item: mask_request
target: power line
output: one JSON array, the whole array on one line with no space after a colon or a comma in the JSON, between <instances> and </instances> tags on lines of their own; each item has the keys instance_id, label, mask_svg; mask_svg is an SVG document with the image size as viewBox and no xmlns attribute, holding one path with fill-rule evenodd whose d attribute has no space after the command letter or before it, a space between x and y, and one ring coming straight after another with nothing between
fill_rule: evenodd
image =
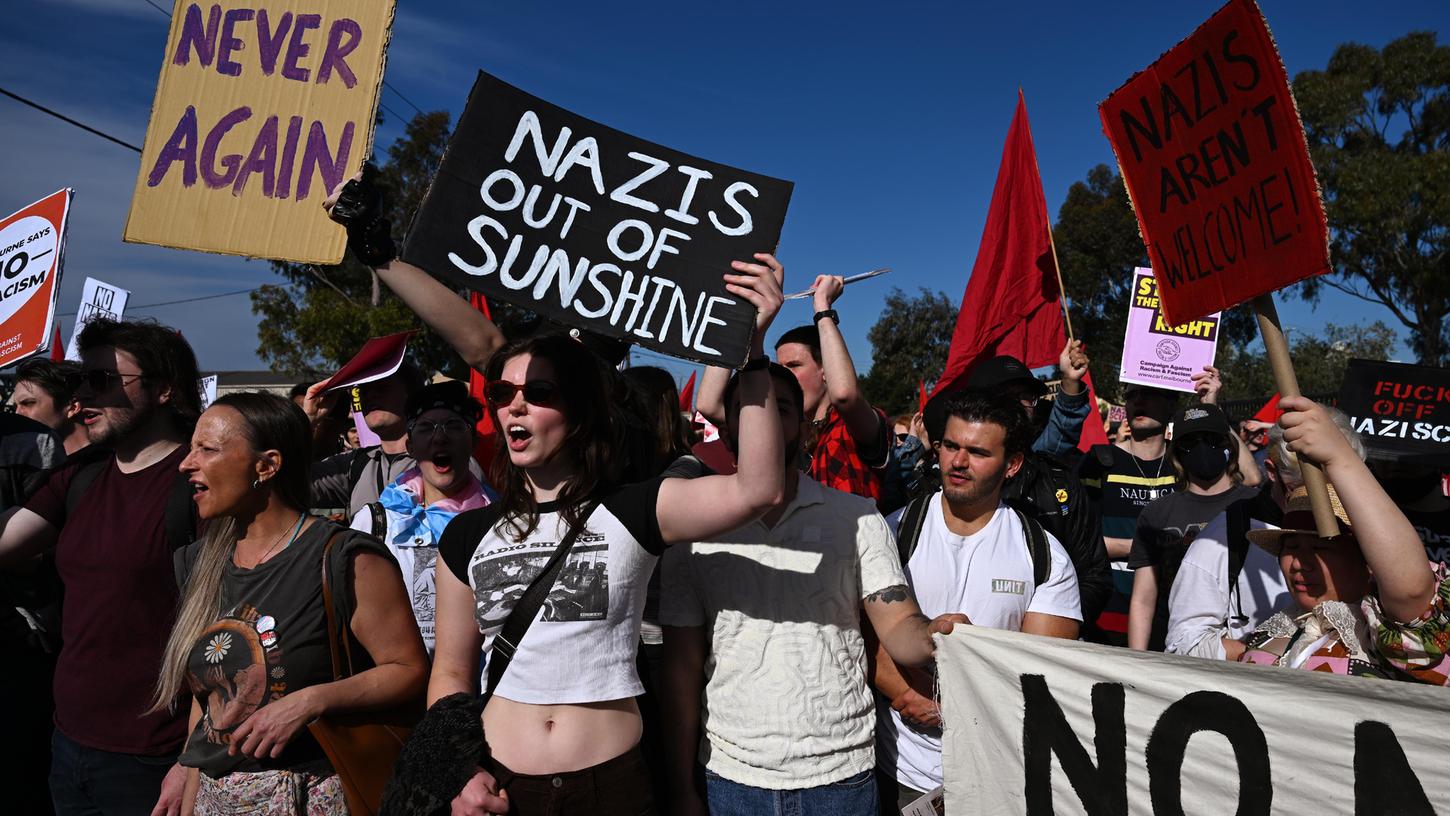
<instances>
[{"instance_id":1,"label":"power line","mask_svg":"<svg viewBox=\"0 0 1450 816\"><path fill-rule=\"evenodd\" d=\"M127 309L131 311L202 301L250 293L262 288L262 286L210 295L135 306L128 306ZM58 316L66 317L75 316L75 312L58 313Z\"/></svg>"},{"instance_id":2,"label":"power line","mask_svg":"<svg viewBox=\"0 0 1450 816\"><path fill-rule=\"evenodd\" d=\"M422 109L405 96L399 90L384 79L382 83L384 87L390 90L404 102L413 108L419 114L423 113Z\"/></svg>"},{"instance_id":3,"label":"power line","mask_svg":"<svg viewBox=\"0 0 1450 816\"><path fill-rule=\"evenodd\" d=\"M151 0L142 0L169 19L172 14Z\"/></svg>"},{"instance_id":4,"label":"power line","mask_svg":"<svg viewBox=\"0 0 1450 816\"><path fill-rule=\"evenodd\" d=\"M0 93L19 102L107 140L138 153L142 152L140 148L102 131L87 125L3 88L0 88Z\"/></svg>"}]
</instances>

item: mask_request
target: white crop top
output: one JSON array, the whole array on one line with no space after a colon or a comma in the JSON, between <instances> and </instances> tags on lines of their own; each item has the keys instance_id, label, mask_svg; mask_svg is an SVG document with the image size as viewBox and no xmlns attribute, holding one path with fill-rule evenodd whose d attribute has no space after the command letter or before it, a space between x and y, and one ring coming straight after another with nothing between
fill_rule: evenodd
<instances>
[{"instance_id":1,"label":"white crop top","mask_svg":"<svg viewBox=\"0 0 1450 816\"><path fill-rule=\"evenodd\" d=\"M635 667L647 583L663 548L655 511L660 478L615 488L604 496L580 532L552 588L494 693L503 698L529 704L580 704L634 697L644 692ZM484 639L484 656L491 654L492 643L519 598L544 567L567 529L555 503L542 503L537 528L519 542L496 504L459 514L447 525L438 549L449 569L474 591L476 620ZM486 663L480 677L487 678Z\"/></svg>"}]
</instances>

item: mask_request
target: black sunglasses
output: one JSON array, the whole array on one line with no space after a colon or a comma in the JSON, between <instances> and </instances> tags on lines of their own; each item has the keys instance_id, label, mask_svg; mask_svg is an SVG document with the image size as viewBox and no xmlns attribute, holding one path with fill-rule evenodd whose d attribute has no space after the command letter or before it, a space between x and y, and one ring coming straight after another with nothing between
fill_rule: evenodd
<instances>
[{"instance_id":1,"label":"black sunglasses","mask_svg":"<svg viewBox=\"0 0 1450 816\"><path fill-rule=\"evenodd\" d=\"M104 393L117 385L124 385L130 381L144 378L145 374L121 374L115 371L100 369L90 369L75 373L69 374L65 377L67 388L73 393L79 390L82 385L88 386L90 391L95 394Z\"/></svg>"},{"instance_id":2,"label":"black sunglasses","mask_svg":"<svg viewBox=\"0 0 1450 816\"><path fill-rule=\"evenodd\" d=\"M522 392L525 401L532 405L544 407L554 405L560 394L560 388L555 382L546 380L529 380L520 386L510 382L501 380L486 383L483 394L490 404L499 407L512 403L516 394Z\"/></svg>"}]
</instances>

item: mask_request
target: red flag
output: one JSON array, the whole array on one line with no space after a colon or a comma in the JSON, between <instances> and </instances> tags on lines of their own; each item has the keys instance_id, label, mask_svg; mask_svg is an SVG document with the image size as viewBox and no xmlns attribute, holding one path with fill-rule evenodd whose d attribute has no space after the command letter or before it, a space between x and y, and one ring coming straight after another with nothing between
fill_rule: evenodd
<instances>
[{"instance_id":1,"label":"red flag","mask_svg":"<svg viewBox=\"0 0 1450 816\"><path fill-rule=\"evenodd\" d=\"M496 432L492 415L489 410L484 393L485 380L481 372L470 368L468 393L484 406L484 413L476 425L477 432L474 458L483 470L487 474L494 453ZM491 314L485 297L480 291L470 291L470 305L491 320Z\"/></svg>"},{"instance_id":2,"label":"red flag","mask_svg":"<svg viewBox=\"0 0 1450 816\"><path fill-rule=\"evenodd\" d=\"M936 384L933 394L961 387L975 364L998 355L1013 355L1032 369L1056 363L1065 341L1059 291L1050 243L1050 223L1034 150L1023 94L1019 91L1019 102L1008 134L979 251L966 288L943 375Z\"/></svg>"},{"instance_id":3,"label":"red flag","mask_svg":"<svg viewBox=\"0 0 1450 816\"><path fill-rule=\"evenodd\" d=\"M1090 372L1084 375L1083 382L1087 389L1087 394L1090 411L1084 422L1077 448L1085 453L1095 445L1109 443L1102 417L1098 410L1098 403Z\"/></svg>"},{"instance_id":4,"label":"red flag","mask_svg":"<svg viewBox=\"0 0 1450 816\"><path fill-rule=\"evenodd\" d=\"M919 398L918 413L924 413L925 406L928 399L928 396L924 380L919 380Z\"/></svg>"},{"instance_id":5,"label":"red flag","mask_svg":"<svg viewBox=\"0 0 1450 816\"><path fill-rule=\"evenodd\" d=\"M697 371L692 371L689 379L679 395L679 407L681 412L692 413Z\"/></svg>"},{"instance_id":6,"label":"red flag","mask_svg":"<svg viewBox=\"0 0 1450 816\"><path fill-rule=\"evenodd\" d=\"M1280 417L1284 412L1278 408L1281 394L1277 393L1251 418L1254 420L1267 423L1276 423Z\"/></svg>"},{"instance_id":7,"label":"red flag","mask_svg":"<svg viewBox=\"0 0 1450 816\"><path fill-rule=\"evenodd\" d=\"M62 342L59 324L55 326L50 352L50 360L54 362L64 362L66 350Z\"/></svg>"}]
</instances>

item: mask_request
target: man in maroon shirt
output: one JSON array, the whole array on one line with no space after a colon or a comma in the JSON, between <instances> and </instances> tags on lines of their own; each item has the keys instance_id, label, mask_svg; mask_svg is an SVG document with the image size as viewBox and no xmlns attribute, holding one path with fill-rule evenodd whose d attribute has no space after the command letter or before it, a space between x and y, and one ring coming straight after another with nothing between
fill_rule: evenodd
<instances>
[{"instance_id":1,"label":"man in maroon shirt","mask_svg":"<svg viewBox=\"0 0 1450 816\"><path fill-rule=\"evenodd\" d=\"M22 506L0 516L0 565L15 564L52 548L64 588L61 649L54 682L55 730L52 739L51 791L57 814L150 814L154 806L173 813L180 804L184 776L174 762L185 735L185 713L147 713L178 596L172 564L173 542L167 534L167 506L200 409L197 365L191 347L172 329L157 324L96 319L86 325L79 338L83 367L75 395L91 446L57 472ZM90 474L91 482L71 488L78 474ZM11 746L12 750L41 751L43 746Z\"/></svg>"}]
</instances>

